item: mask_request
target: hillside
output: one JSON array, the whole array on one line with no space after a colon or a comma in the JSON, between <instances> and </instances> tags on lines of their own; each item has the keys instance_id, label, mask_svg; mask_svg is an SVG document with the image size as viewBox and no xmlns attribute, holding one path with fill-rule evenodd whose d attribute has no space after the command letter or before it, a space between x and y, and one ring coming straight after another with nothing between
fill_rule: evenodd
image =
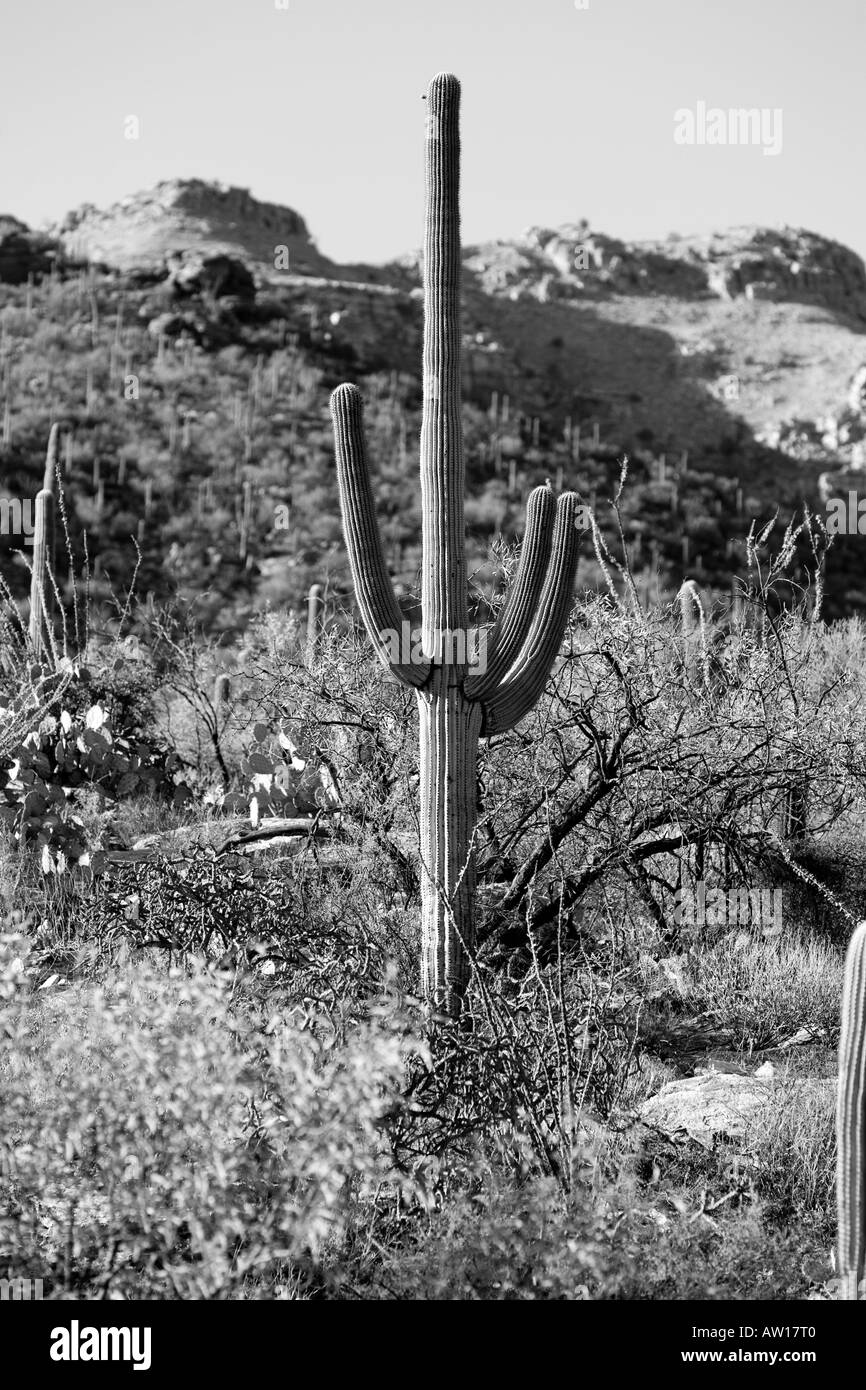
<instances>
[{"instance_id":1,"label":"hillside","mask_svg":"<svg viewBox=\"0 0 866 1390\"><path fill-rule=\"evenodd\" d=\"M73 533L85 527L103 579L122 583L130 571L133 535L142 549L141 591L202 596L206 622L233 633L266 604L297 604L314 578L341 602L349 593L333 472L326 398L340 379L357 379L365 391L390 561L405 594L414 588L419 536L413 446L420 424L421 308L417 254L386 266L338 266L318 250L299 212L256 201L247 191L191 181L167 182L101 212L85 205L45 232L33 233L13 217L0 218L0 382L3 412L2 457L6 495L27 497L36 489L49 423L58 418L68 426L67 477ZM518 535L526 489L549 476L581 490L603 515L625 450L633 462L622 511L632 562L649 591L678 585L684 572L726 595L751 519L790 513L804 498L820 509L819 484L843 496L856 483L866 440L866 269L851 251L812 233L743 228L710 238L624 244L579 223L464 249L464 373L470 540L482 592L496 579L488 563L490 542ZM828 615L866 608L856 537L842 537L831 552ZM582 562L581 583L599 581L592 557Z\"/></svg>"}]
</instances>

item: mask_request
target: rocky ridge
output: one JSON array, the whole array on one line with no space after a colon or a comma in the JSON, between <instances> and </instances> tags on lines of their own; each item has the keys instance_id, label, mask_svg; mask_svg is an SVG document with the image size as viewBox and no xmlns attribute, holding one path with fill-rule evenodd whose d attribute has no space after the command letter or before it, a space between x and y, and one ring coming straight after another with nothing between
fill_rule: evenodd
<instances>
[{"instance_id":1,"label":"rocky ridge","mask_svg":"<svg viewBox=\"0 0 866 1390\"><path fill-rule=\"evenodd\" d=\"M285 248L288 267L295 274L324 275L336 272L335 264L319 253L300 214L285 206L257 201L246 189L194 180L171 180L158 183L153 189L130 196L102 211L88 203L73 211L48 231L68 257L102 263L122 270L163 264L170 254L190 250L235 256L272 271L279 247Z\"/></svg>"},{"instance_id":2,"label":"rocky ridge","mask_svg":"<svg viewBox=\"0 0 866 1390\"><path fill-rule=\"evenodd\" d=\"M493 242L466 249L465 265L486 292L516 299L525 294L543 301L604 295L658 295L689 299L714 298L726 301L738 298L817 304L866 324L866 266L852 250L806 230L745 227L702 237L671 237L662 242L627 243L591 230L585 221L553 229L533 227L517 242Z\"/></svg>"},{"instance_id":3,"label":"rocky ridge","mask_svg":"<svg viewBox=\"0 0 866 1390\"><path fill-rule=\"evenodd\" d=\"M844 246L809 231L747 227L703 237L670 237L662 242L626 242L592 230L585 220L554 228L532 227L519 239L464 247L464 360L468 391L510 393L525 413L599 421L604 432L621 439L644 439L660 449L731 450L766 447L815 475L863 466L866 443L866 346L866 269L861 259ZM384 266L340 265L320 253L302 216L291 208L258 201L248 190L194 180L169 180L103 210L85 204L44 233L32 232L15 217L0 218L0 279L14 284L87 259L115 273L166 284L181 302L199 290L243 304L257 293L278 294L286 312L363 370L415 371L421 325L419 253ZM174 300L161 308L175 314Z\"/></svg>"}]
</instances>

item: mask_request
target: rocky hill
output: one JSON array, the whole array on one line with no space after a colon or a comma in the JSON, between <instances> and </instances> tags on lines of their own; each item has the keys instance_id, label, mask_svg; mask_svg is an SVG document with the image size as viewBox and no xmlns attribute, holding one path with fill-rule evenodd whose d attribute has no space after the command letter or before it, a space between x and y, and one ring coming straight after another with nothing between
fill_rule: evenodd
<instances>
[{"instance_id":1,"label":"rocky hill","mask_svg":"<svg viewBox=\"0 0 866 1390\"><path fill-rule=\"evenodd\" d=\"M488 293L507 293L512 299L528 293L542 301L631 295L672 297L687 300L707 298L798 302L819 305L866 324L866 270L861 259L846 247L811 233L793 229L775 230L747 227L699 238L671 237L663 242L625 243L592 231L586 221L554 229L531 228L519 242L491 243L468 250L467 265Z\"/></svg>"},{"instance_id":2,"label":"rocky hill","mask_svg":"<svg viewBox=\"0 0 866 1390\"><path fill-rule=\"evenodd\" d=\"M197 512L216 469L221 481L208 574L224 576L233 602L285 601L285 575L295 566L292 594L325 566L336 577L343 562L327 420L327 393L339 380L357 379L369 397L393 535L392 557L410 586L417 544L412 447L418 424L422 310L418 253L383 266L339 265L319 252L299 212L255 200L247 190L176 179L101 211L85 205L45 232L33 232L13 216L0 218L0 358L5 478L37 474L47 426L59 414L75 432L72 464L101 479L99 459L128 458L153 520L162 492L165 507ZM693 567L709 583L728 585L733 555L750 517L792 511L803 498L821 510L827 497L859 483L866 456L866 269L854 252L808 231L743 228L709 237L626 244L577 222L555 229L531 228L522 238L465 247L463 294L464 399L467 412L470 522L479 532L479 554L496 532L517 530L524 490L549 474L601 498L624 450L641 473L628 530L647 562ZM234 540L243 574L225 565L225 531L250 527L249 505L287 474L292 477L293 539ZM166 547L179 577L203 567L206 548L167 515L145 578L156 589L164 576ZM845 538L837 611L866 606L857 536ZM142 393L132 411L118 390L132 369ZM130 507L119 494L116 531L129 535Z\"/></svg>"},{"instance_id":3,"label":"rocky hill","mask_svg":"<svg viewBox=\"0 0 866 1390\"><path fill-rule=\"evenodd\" d=\"M334 264L317 251L302 217L290 208L257 201L248 190L194 180L172 180L159 183L153 189L130 196L102 211L88 203L69 213L59 224L48 229L69 258L100 263L123 270L159 266L176 252L194 251L234 255L263 269L273 269L277 247L286 247L288 266L294 273L324 275L335 273Z\"/></svg>"},{"instance_id":4,"label":"rocky hill","mask_svg":"<svg viewBox=\"0 0 866 1390\"><path fill-rule=\"evenodd\" d=\"M672 237L663 242L626 243L577 222L554 229L532 227L519 239L465 247L464 321L467 374L475 390L506 392L531 415L592 417L603 428L657 442L659 447L708 449L747 436L823 468L856 464L860 434L850 406L853 385L866 360L866 267L851 250L809 231L747 227L703 237ZM318 250L301 215L290 208L257 201L248 190L191 180L171 180L102 210L84 204L44 234L31 233L15 219L0 220L0 279L15 282L46 270L46 247L53 243L59 256L120 270L196 277L202 257L223 255L243 262L260 286L282 288L294 303L333 322L333 340L351 346L359 364L382 364L384 340L389 365L414 373L420 323L418 254L386 266L340 266Z\"/></svg>"}]
</instances>

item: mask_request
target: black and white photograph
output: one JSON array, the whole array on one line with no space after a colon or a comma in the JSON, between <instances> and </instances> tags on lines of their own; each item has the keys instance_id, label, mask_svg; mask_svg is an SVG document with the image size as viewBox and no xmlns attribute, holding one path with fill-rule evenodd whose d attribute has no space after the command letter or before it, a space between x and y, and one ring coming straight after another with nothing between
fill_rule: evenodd
<instances>
[{"instance_id":1,"label":"black and white photograph","mask_svg":"<svg viewBox=\"0 0 866 1390\"><path fill-rule=\"evenodd\" d=\"M246 1314L249 1303L577 1302L577 1337L595 1336L613 1371L738 1363L825 1370L854 1331L841 1304L866 1300L866 214L860 143L866 129L866 15L859 0L354 0L6 1L0 100L0 1327L20 1340L25 1368L53 1377L226 1370L300 1372L284 1342L308 1327L310 1376L329 1343L299 1309Z\"/></svg>"}]
</instances>

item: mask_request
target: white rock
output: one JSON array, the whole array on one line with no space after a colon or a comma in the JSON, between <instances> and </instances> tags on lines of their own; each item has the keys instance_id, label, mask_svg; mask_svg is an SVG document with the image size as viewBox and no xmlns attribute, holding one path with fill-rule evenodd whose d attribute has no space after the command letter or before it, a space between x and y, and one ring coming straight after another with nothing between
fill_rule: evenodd
<instances>
[{"instance_id":1,"label":"white rock","mask_svg":"<svg viewBox=\"0 0 866 1390\"><path fill-rule=\"evenodd\" d=\"M641 1106L639 1114L643 1121L671 1136L684 1135L712 1150L717 1135L735 1139L745 1136L747 1120L768 1103L772 1095L772 1089L765 1080L730 1072L721 1072L713 1070L700 1075L670 1082Z\"/></svg>"}]
</instances>

